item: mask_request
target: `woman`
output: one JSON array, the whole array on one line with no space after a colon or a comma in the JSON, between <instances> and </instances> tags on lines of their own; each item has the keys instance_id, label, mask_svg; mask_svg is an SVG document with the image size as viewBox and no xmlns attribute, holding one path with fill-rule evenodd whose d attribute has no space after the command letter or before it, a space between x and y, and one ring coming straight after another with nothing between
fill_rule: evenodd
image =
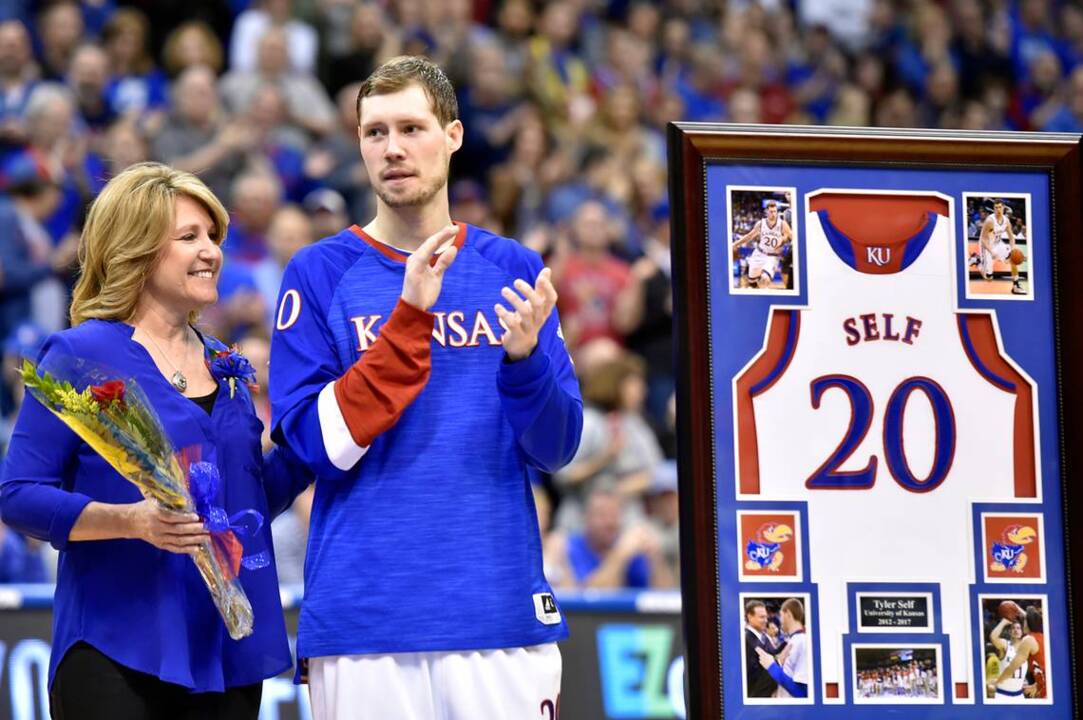
<instances>
[{"instance_id":1,"label":"woman","mask_svg":"<svg viewBox=\"0 0 1083 720\"><path fill-rule=\"evenodd\" d=\"M191 327L198 312L217 300L216 280L222 265L221 243L229 219L224 207L198 178L163 165L143 162L113 177L91 207L83 234L80 255L81 274L71 305L72 328L51 336L40 354L39 368L63 368L65 361L109 368L110 377L131 378L143 389L174 448L198 453L201 460L218 465L221 495L212 501L230 516L253 509L261 519L242 540L245 554L264 558L264 568L242 567L238 576L254 610L254 634L240 641L231 640L189 553L209 537L200 516L167 512L149 500L37 401L27 396L14 429L0 495L3 522L28 535L49 541L61 551L54 605L53 649L50 666L51 709L54 718L257 718L263 680L286 670L291 663L272 552L270 523L310 481L310 475L280 450L261 456L259 423L246 386L215 363L213 374L205 359L222 346Z\"/></svg>"}]
</instances>

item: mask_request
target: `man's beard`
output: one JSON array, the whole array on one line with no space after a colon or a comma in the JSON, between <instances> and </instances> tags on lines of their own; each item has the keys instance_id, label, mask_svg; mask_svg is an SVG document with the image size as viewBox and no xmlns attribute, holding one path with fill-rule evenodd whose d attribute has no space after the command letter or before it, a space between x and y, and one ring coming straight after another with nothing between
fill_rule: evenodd
<instances>
[{"instance_id":1,"label":"man's beard","mask_svg":"<svg viewBox=\"0 0 1083 720\"><path fill-rule=\"evenodd\" d=\"M449 176L446 171L442 176L433 178L431 182L422 184L416 189L407 193L392 194L379 186L374 186L377 194L384 204L391 208L416 207L426 205L445 185Z\"/></svg>"}]
</instances>

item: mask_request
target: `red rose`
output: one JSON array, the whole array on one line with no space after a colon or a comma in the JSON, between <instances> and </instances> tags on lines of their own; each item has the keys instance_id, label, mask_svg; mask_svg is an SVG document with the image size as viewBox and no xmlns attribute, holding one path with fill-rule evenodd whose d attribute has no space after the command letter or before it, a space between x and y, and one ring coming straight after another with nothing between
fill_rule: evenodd
<instances>
[{"instance_id":1,"label":"red rose","mask_svg":"<svg viewBox=\"0 0 1083 720\"><path fill-rule=\"evenodd\" d=\"M103 405L108 404L113 401L123 404L125 395L125 383L121 380L112 380L99 385L90 387L91 394L96 401Z\"/></svg>"}]
</instances>

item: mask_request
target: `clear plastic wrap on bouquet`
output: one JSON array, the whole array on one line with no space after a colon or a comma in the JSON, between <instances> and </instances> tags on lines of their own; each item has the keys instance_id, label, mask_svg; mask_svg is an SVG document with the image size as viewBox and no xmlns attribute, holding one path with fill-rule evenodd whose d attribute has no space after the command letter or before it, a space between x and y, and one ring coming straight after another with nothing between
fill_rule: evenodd
<instances>
[{"instance_id":1,"label":"clear plastic wrap on bouquet","mask_svg":"<svg viewBox=\"0 0 1083 720\"><path fill-rule=\"evenodd\" d=\"M81 360L50 358L48 371L24 360L22 374L27 390L143 494L171 511L197 513L209 529L210 537L191 555L232 638L238 640L253 633L253 610L238 578L240 566L261 567L267 564L266 553L246 558L238 535L255 534L264 520L255 510L245 510L231 517L214 504L219 482L217 467L201 460L196 450L175 451L145 393L133 379L124 380L100 366L91 367Z\"/></svg>"}]
</instances>

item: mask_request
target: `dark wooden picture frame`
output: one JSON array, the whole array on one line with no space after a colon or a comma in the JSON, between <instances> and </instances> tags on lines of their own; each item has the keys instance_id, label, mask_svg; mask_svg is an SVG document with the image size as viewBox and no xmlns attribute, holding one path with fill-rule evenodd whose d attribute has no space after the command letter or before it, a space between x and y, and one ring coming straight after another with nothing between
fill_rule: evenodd
<instances>
[{"instance_id":1,"label":"dark wooden picture frame","mask_svg":"<svg viewBox=\"0 0 1083 720\"><path fill-rule=\"evenodd\" d=\"M674 301L677 339L677 397L683 620L686 639L687 706L689 718L721 718L726 708L721 658L722 634L720 598L717 466L722 449L715 448L711 384L708 273L707 178L709 164L863 166L885 169L895 166L932 170L954 168L1039 171L1049 174L1050 198L1057 211L1050 218L1054 337L1049 339L1055 358L1060 482L1063 492L1065 579L1067 596L1071 691L1061 688L1061 697L1070 696L1072 717L1080 717L1083 664L1083 616L1071 611L1081 599L1077 588L1083 574L1083 522L1070 523L1071 510L1083 510L1083 484L1077 477L1083 465L1083 303L1083 283L1074 274L1083 267L1083 192L1080 135L1033 133L969 133L945 131L755 126L677 123L668 127Z\"/></svg>"}]
</instances>

